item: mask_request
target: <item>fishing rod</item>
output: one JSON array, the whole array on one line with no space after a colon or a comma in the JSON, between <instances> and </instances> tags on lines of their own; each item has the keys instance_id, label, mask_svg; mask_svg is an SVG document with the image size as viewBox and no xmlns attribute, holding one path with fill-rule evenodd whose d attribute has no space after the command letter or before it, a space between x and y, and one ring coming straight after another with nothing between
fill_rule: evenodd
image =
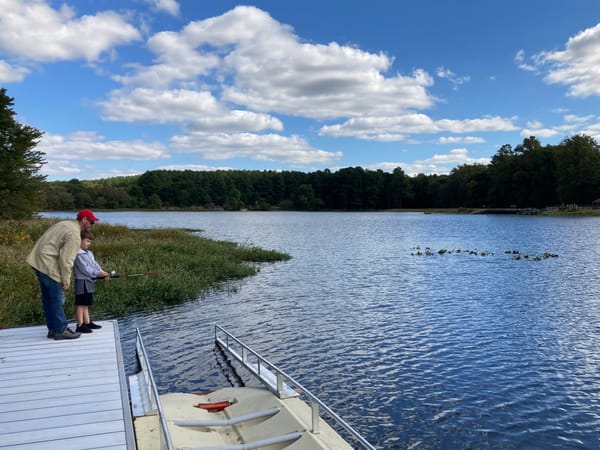
<instances>
[{"instance_id":1,"label":"fishing rod","mask_svg":"<svg viewBox=\"0 0 600 450\"><path fill-rule=\"evenodd\" d=\"M194 272L205 269L192 269L188 270L182 269L181 270L167 271L155 271L139 273L125 274L120 274L115 271L117 270L112 270L109 274L109 278L132 278L148 276L165 275L170 274L192 272ZM94 279L98 280L105 279L106 277L99 276Z\"/></svg>"}]
</instances>

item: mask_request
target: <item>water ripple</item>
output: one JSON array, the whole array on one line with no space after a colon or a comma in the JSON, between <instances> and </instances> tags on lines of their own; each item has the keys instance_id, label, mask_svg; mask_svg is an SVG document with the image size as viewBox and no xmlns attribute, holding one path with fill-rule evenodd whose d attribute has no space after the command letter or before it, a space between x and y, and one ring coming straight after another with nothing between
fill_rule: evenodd
<instances>
[{"instance_id":1,"label":"water ripple","mask_svg":"<svg viewBox=\"0 0 600 450\"><path fill-rule=\"evenodd\" d=\"M156 314L135 316L122 320L125 347L130 346L133 327L139 326L148 339L147 344L162 390L202 390L237 381L229 366L212 346L212 323L220 323L296 378L333 407L380 449L547 449L600 449L600 306L600 282L596 273L600 263L598 220L401 214L380 214L192 213L182 216L187 227L196 225L212 237L247 242L292 253L292 261L264 266L256 277L235 283L235 290L210 293L204 299ZM453 249L478 249L493 252L491 256L458 253L420 257L410 255L414 245ZM559 258L537 262L512 259L503 252L510 248L537 255L547 251L558 253ZM152 216L155 224L162 216L140 215L140 222Z\"/></svg>"}]
</instances>

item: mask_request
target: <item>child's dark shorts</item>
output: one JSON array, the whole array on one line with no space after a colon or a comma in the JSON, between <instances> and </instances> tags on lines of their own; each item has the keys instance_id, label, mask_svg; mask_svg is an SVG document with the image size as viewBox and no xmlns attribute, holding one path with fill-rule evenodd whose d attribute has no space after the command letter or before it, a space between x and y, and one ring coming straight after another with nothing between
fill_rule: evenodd
<instances>
[{"instance_id":1,"label":"child's dark shorts","mask_svg":"<svg viewBox=\"0 0 600 450\"><path fill-rule=\"evenodd\" d=\"M92 306L93 302L93 293L86 292L86 293L81 294L77 294L75 297L75 305L80 306Z\"/></svg>"}]
</instances>

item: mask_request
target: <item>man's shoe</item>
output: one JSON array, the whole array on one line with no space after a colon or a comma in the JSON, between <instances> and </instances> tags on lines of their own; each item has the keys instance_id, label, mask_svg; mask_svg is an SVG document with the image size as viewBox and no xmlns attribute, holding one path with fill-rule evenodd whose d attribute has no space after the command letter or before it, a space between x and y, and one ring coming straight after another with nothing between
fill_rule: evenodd
<instances>
[{"instance_id":1,"label":"man's shoe","mask_svg":"<svg viewBox=\"0 0 600 450\"><path fill-rule=\"evenodd\" d=\"M75 339L80 337L81 333L79 332L73 332L71 329L67 327L62 332L54 334L54 340Z\"/></svg>"},{"instance_id":2,"label":"man's shoe","mask_svg":"<svg viewBox=\"0 0 600 450\"><path fill-rule=\"evenodd\" d=\"M90 321L90 322L84 325L91 329L101 329L102 327L103 326L93 323L95 322Z\"/></svg>"},{"instance_id":3,"label":"man's shoe","mask_svg":"<svg viewBox=\"0 0 600 450\"><path fill-rule=\"evenodd\" d=\"M86 325L88 324L82 324L81 326L77 326L76 328L76 332L83 333L92 333L92 329L91 329Z\"/></svg>"},{"instance_id":4,"label":"man's shoe","mask_svg":"<svg viewBox=\"0 0 600 450\"><path fill-rule=\"evenodd\" d=\"M46 338L53 339L56 334L55 332L49 331L48 330L47 336L48 337Z\"/></svg>"}]
</instances>

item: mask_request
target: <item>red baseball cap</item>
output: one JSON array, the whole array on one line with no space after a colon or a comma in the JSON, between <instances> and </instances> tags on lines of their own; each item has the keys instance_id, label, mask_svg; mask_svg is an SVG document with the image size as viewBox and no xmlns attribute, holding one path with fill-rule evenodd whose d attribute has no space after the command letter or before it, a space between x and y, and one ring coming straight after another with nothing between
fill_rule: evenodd
<instances>
[{"instance_id":1,"label":"red baseball cap","mask_svg":"<svg viewBox=\"0 0 600 450\"><path fill-rule=\"evenodd\" d=\"M87 218L89 220L95 222L97 222L101 219L99 219L95 216L94 215L92 211L88 209L84 209L84 210L79 211L77 215L77 219Z\"/></svg>"}]
</instances>

